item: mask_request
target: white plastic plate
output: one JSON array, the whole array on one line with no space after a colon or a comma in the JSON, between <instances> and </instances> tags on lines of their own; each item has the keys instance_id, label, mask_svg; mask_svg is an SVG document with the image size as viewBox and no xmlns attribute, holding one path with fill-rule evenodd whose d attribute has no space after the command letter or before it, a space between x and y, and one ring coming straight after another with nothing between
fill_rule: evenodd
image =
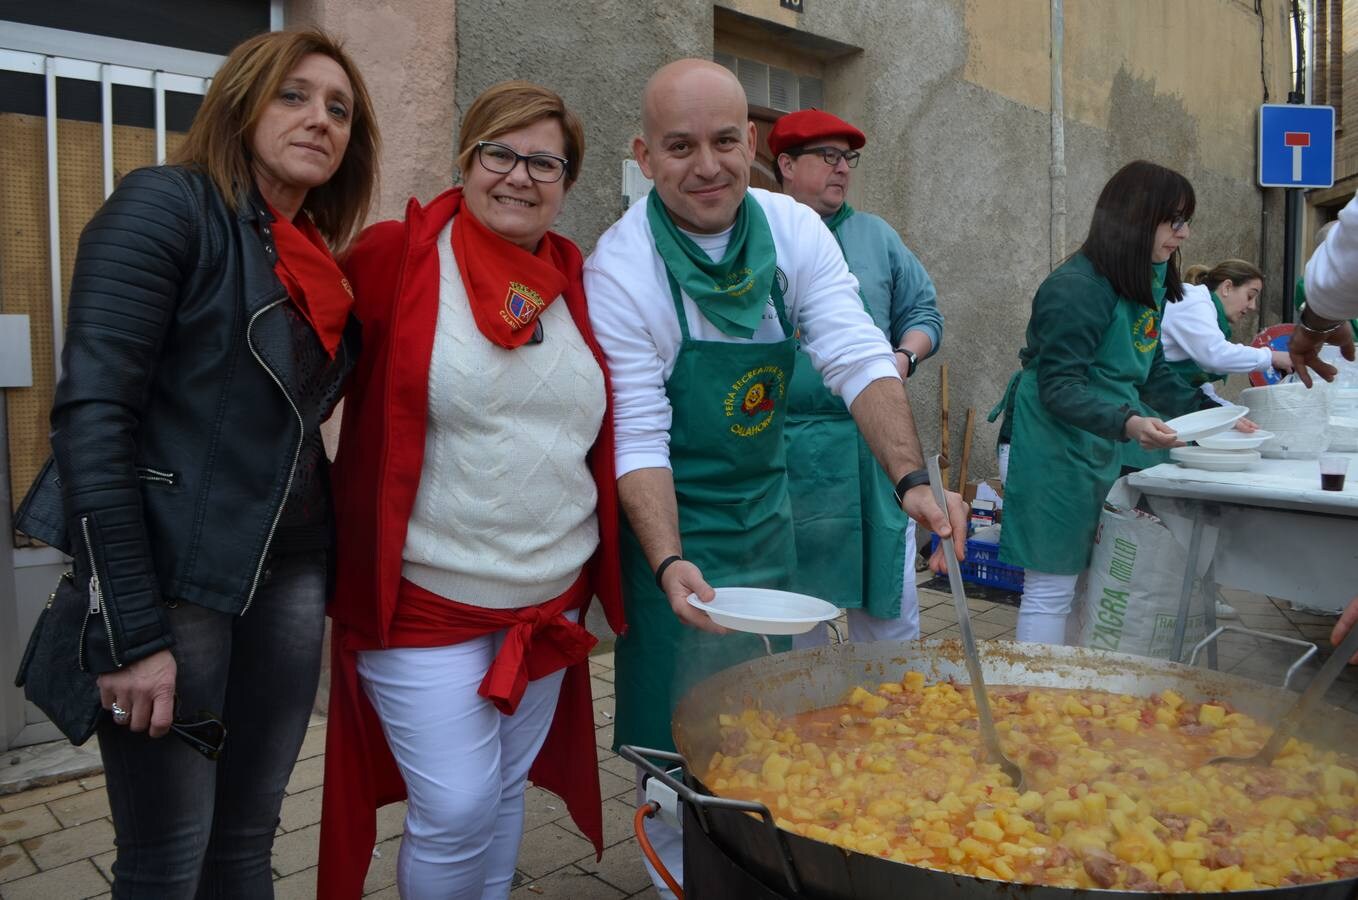
<instances>
[{"instance_id":1,"label":"white plastic plate","mask_svg":"<svg viewBox=\"0 0 1358 900\"><path fill-rule=\"evenodd\" d=\"M1208 471L1229 472L1246 470L1260 461L1261 455L1258 451L1246 449L1240 450L1221 450L1196 447L1182 447L1170 449L1170 456L1183 467Z\"/></svg>"},{"instance_id":2,"label":"white plastic plate","mask_svg":"<svg viewBox=\"0 0 1358 900\"><path fill-rule=\"evenodd\" d=\"M1165 424L1176 432L1179 440L1186 442L1199 440L1229 429L1237 421L1249 412L1248 408L1243 406L1223 406L1190 413L1170 420Z\"/></svg>"},{"instance_id":3,"label":"white plastic plate","mask_svg":"<svg viewBox=\"0 0 1358 900\"><path fill-rule=\"evenodd\" d=\"M771 589L732 587L715 588L716 597L709 603L704 603L692 594L687 598L690 605L705 612L719 625L733 630L772 635L789 635L807 632L822 622L835 619L841 611L828 602L807 595Z\"/></svg>"},{"instance_id":4,"label":"white plastic plate","mask_svg":"<svg viewBox=\"0 0 1358 900\"><path fill-rule=\"evenodd\" d=\"M1203 448L1225 450L1257 449L1276 435L1271 432L1260 429L1251 433L1229 430L1197 440L1198 445Z\"/></svg>"}]
</instances>

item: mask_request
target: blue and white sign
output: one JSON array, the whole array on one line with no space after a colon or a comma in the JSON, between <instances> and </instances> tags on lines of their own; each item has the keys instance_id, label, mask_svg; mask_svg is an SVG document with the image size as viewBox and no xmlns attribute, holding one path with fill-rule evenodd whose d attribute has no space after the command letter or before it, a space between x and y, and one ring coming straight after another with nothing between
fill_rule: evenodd
<instances>
[{"instance_id":1,"label":"blue and white sign","mask_svg":"<svg viewBox=\"0 0 1358 900\"><path fill-rule=\"evenodd\" d=\"M1287 104L1265 104L1260 107L1258 150L1259 169L1258 180L1261 187L1312 188L1328 188L1334 184L1335 114L1332 106Z\"/></svg>"}]
</instances>

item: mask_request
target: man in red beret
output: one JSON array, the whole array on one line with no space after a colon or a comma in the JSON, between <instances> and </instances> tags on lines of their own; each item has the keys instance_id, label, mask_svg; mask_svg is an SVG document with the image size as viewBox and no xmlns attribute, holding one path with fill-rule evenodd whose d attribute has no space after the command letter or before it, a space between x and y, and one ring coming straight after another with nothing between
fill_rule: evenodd
<instances>
[{"instance_id":1,"label":"man in red beret","mask_svg":"<svg viewBox=\"0 0 1358 900\"><path fill-rule=\"evenodd\" d=\"M847 609L850 640L911 640L919 637L918 599L914 581L915 523L890 501L888 480L860 434L843 401L830 392L804 353L799 353L788 395L787 459L798 566L791 590L825 598ZM906 380L940 343L943 325L933 283L920 262L891 227L879 217L852 209L846 196L866 138L860 130L832 114L818 110L802 110L781 117L767 137L775 162L775 176L787 193L819 214L836 239L850 270L858 280L864 307L893 346L899 374ZM818 629L793 639L798 648L825 643L825 630Z\"/></svg>"}]
</instances>

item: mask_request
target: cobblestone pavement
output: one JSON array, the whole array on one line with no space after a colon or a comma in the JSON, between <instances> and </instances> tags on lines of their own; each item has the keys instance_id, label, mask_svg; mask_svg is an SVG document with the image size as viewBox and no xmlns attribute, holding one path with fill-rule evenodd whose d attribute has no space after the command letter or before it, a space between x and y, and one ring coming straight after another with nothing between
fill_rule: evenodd
<instances>
[{"instance_id":1,"label":"cobblestone pavement","mask_svg":"<svg viewBox=\"0 0 1358 900\"><path fill-rule=\"evenodd\" d=\"M607 850L598 863L588 842L574 829L560 800L532 787L526 798L526 824L513 900L586 900L656 896L642 867L631 823L634 806L633 767L611 752L614 672L611 651L591 658ZM113 833L102 775L0 796L0 899L5 900L69 900L109 897L109 870L113 857ZM324 718L314 718L288 787L272 859L278 900L313 898L323 772ZM1294 612L1285 603L1262 596L1227 590L1224 598L1236 607L1245 626L1318 642L1324 657L1330 649L1326 636L1334 618ZM1220 669L1277 684L1291 659L1284 650L1253 638L1227 634L1220 649ZM387 807L379 813L377 846L364 890L367 897L396 900L395 865L404 816L404 805ZM1001 604L971 600L974 628L979 639L1012 639L1018 610ZM958 635L949 597L929 591L921 591L921 629L926 636L945 637ZM1358 672L1350 668L1331 691L1331 702L1358 713ZM1303 685L1310 672L1297 679Z\"/></svg>"}]
</instances>

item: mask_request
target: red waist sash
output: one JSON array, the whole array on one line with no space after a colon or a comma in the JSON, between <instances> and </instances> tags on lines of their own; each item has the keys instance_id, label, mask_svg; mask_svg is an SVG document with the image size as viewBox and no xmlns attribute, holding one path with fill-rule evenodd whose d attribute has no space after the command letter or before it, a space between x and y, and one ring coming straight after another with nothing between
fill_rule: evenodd
<instances>
[{"instance_id":1,"label":"red waist sash","mask_svg":"<svg viewBox=\"0 0 1358 900\"><path fill-rule=\"evenodd\" d=\"M488 609L449 601L402 579L387 647L443 647L507 629L506 639L477 691L506 715L513 715L529 682L565 668L560 696L546 741L529 773L533 783L561 796L577 826L602 854L602 815L587 659L597 640L580 624L566 619L563 613L579 608L581 624L591 596L589 579L583 574L562 595L537 606L508 610ZM380 721L360 685L357 670L357 652L380 648L376 641L353 632L336 622L332 634L332 660L317 896L327 898L360 898L376 836L376 809L406 798L405 786L383 734Z\"/></svg>"}]
</instances>

